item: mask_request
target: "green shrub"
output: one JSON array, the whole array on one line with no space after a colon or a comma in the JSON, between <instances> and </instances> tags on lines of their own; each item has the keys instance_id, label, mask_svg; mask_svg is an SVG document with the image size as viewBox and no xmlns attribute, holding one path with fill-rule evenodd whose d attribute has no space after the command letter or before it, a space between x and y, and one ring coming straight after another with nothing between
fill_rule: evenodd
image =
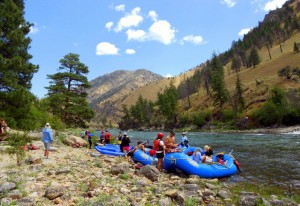
<instances>
[{"instance_id":1,"label":"green shrub","mask_svg":"<svg viewBox=\"0 0 300 206\"><path fill-rule=\"evenodd\" d=\"M192 123L200 128L205 125L205 123L211 120L211 117L212 115L210 111L205 111L203 112L197 112L192 114Z\"/></svg>"},{"instance_id":2,"label":"green shrub","mask_svg":"<svg viewBox=\"0 0 300 206\"><path fill-rule=\"evenodd\" d=\"M5 152L12 156L16 155L16 157L18 167L21 163L21 159L22 161L24 159L26 155L25 150L21 147L27 145L31 140L27 133L17 133L13 132L15 133L9 133L9 136L7 140L10 147L5 150Z\"/></svg>"}]
</instances>

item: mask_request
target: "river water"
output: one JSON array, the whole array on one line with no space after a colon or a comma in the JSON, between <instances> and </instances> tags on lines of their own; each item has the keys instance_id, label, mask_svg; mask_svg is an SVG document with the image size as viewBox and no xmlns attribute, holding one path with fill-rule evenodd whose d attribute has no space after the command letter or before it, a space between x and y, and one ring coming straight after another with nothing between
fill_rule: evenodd
<instances>
[{"instance_id":1,"label":"river water","mask_svg":"<svg viewBox=\"0 0 300 206\"><path fill-rule=\"evenodd\" d=\"M242 181L246 182L270 185L274 185L286 188L290 185L298 187L300 186L300 134L231 134L192 132L187 133L190 146L199 146L202 148L207 144L212 146L215 154L224 151L228 154L233 148L233 156L238 160L241 165L242 174L230 177L225 181ZM157 133L158 132L150 132L130 131L126 133L130 136L132 144L130 145L135 145L138 140L144 141L149 140L151 145ZM178 132L175 136L177 143L180 141L181 134ZM119 130L110 130L113 136L117 136ZM165 131L165 138L168 134Z\"/></svg>"}]
</instances>

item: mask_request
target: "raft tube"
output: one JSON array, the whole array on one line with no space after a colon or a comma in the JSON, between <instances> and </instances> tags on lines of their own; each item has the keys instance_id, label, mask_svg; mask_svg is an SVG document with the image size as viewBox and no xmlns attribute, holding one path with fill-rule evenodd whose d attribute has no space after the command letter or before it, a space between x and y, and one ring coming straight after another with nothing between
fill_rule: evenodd
<instances>
[{"instance_id":1,"label":"raft tube","mask_svg":"<svg viewBox=\"0 0 300 206\"><path fill-rule=\"evenodd\" d=\"M167 153L165 154L164 163L164 169L171 171L172 170L178 169L189 175L196 175L202 178L220 178L227 177L233 175L237 173L237 168L232 157L233 156L227 155L229 154L224 154L224 161L226 161L226 164L222 165L218 163L207 164L205 163L198 163L195 161L189 156L184 153L180 152L175 152L173 153ZM214 156L213 161L216 161L216 156Z\"/></svg>"},{"instance_id":2,"label":"raft tube","mask_svg":"<svg viewBox=\"0 0 300 206\"><path fill-rule=\"evenodd\" d=\"M125 156L125 153L121 152L120 149L116 148L113 151L112 147L111 149L105 148L102 146L95 146L95 149L99 152L106 155L117 156Z\"/></svg>"},{"instance_id":3,"label":"raft tube","mask_svg":"<svg viewBox=\"0 0 300 206\"><path fill-rule=\"evenodd\" d=\"M136 162L138 162L144 165L151 165L155 163L156 161L157 163L157 158L155 157L150 156L149 153L150 149L146 149L145 148L146 152L144 152L139 149L137 149L134 153L132 159Z\"/></svg>"}]
</instances>

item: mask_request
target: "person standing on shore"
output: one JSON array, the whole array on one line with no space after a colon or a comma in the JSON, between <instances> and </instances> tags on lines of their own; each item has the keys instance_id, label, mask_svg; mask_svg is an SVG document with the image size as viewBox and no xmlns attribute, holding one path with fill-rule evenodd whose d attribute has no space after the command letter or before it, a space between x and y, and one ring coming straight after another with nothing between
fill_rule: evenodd
<instances>
[{"instance_id":1,"label":"person standing on shore","mask_svg":"<svg viewBox=\"0 0 300 206\"><path fill-rule=\"evenodd\" d=\"M51 144L53 141L53 136L51 128L49 123L46 123L46 124L42 132L43 134L43 141L45 149L44 151L44 155L47 159L49 156L49 152L51 145Z\"/></svg>"},{"instance_id":2,"label":"person standing on shore","mask_svg":"<svg viewBox=\"0 0 300 206\"><path fill-rule=\"evenodd\" d=\"M164 134L160 132L160 133L157 134L157 138L155 139L153 143L154 149L156 152L156 156L158 160L157 167L158 170L161 171L162 171L163 167L164 150L165 148L164 149L164 144L163 140Z\"/></svg>"}]
</instances>

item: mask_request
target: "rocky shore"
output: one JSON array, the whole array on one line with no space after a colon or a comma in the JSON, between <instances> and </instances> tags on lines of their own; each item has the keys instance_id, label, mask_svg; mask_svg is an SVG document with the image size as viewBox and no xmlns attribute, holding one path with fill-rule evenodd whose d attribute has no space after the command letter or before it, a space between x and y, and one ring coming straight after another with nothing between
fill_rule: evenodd
<instances>
[{"instance_id":1,"label":"rocky shore","mask_svg":"<svg viewBox=\"0 0 300 206\"><path fill-rule=\"evenodd\" d=\"M124 158L116 157L112 157L101 155L94 150L90 150L84 147L80 148L74 148L63 144L57 141L54 145L53 151L51 151L49 159L43 158L43 145L41 141L35 141L32 143L40 149L27 151L27 157L21 166L16 166L16 161L5 154L1 154L0 163L0 201L1 205L18 205L22 206L49 205L130 205L134 206L145 205L160 205L164 206L175 205L243 205L247 206L262 205L282 205L299 206L299 203L287 197L273 195L265 197L255 192L241 191L233 193L232 188L236 185L221 182L217 179L203 179L196 176L188 176L178 173L159 172L154 166L145 166L138 170L133 168L133 163L126 162Z\"/></svg>"}]
</instances>

